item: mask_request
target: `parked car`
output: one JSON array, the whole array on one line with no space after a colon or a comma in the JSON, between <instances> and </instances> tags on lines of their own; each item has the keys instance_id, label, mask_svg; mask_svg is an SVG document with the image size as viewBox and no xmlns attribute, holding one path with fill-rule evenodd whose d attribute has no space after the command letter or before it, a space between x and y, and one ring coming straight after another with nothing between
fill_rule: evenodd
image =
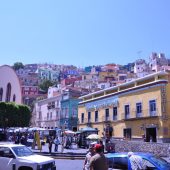
<instances>
[{"instance_id":1,"label":"parked car","mask_svg":"<svg viewBox=\"0 0 170 170\"><path fill-rule=\"evenodd\" d=\"M163 159L159 157L152 155L154 154L148 153L135 153L133 154L141 156L144 161L145 167L146 165L146 170L170 170L170 163L169 163ZM127 170L128 168L128 163L129 163L127 153L109 153L105 155L108 161L109 168L112 169Z\"/></svg>"},{"instance_id":2,"label":"parked car","mask_svg":"<svg viewBox=\"0 0 170 170\"><path fill-rule=\"evenodd\" d=\"M13 144L0 144L0 170L13 170L11 169L20 170L56 170L55 161L53 158L45 156L38 155L33 153L29 148L23 145Z\"/></svg>"}]
</instances>

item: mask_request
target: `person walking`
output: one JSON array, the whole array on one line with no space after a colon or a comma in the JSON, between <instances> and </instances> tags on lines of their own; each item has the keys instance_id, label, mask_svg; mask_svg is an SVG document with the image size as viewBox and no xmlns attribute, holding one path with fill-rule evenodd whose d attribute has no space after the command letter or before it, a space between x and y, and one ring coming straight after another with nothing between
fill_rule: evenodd
<instances>
[{"instance_id":1,"label":"person walking","mask_svg":"<svg viewBox=\"0 0 170 170\"><path fill-rule=\"evenodd\" d=\"M54 151L57 152L58 152L58 146L60 143L59 138L58 140L58 136L57 135L54 141L55 146Z\"/></svg>"},{"instance_id":2,"label":"person walking","mask_svg":"<svg viewBox=\"0 0 170 170\"><path fill-rule=\"evenodd\" d=\"M93 147L95 146L91 145L90 145L88 153L86 155L84 163L83 170L90 170L90 166L89 168L90 164L90 161L91 157L95 154L94 149Z\"/></svg>"},{"instance_id":3,"label":"person walking","mask_svg":"<svg viewBox=\"0 0 170 170\"><path fill-rule=\"evenodd\" d=\"M62 137L61 142L61 153L65 152L64 151L65 141L65 137Z\"/></svg>"},{"instance_id":4,"label":"person walking","mask_svg":"<svg viewBox=\"0 0 170 170\"><path fill-rule=\"evenodd\" d=\"M138 155L136 155L132 152L128 152L129 162L128 166L128 170L145 170L146 168L144 164L144 162L142 158Z\"/></svg>"},{"instance_id":5,"label":"person walking","mask_svg":"<svg viewBox=\"0 0 170 170\"><path fill-rule=\"evenodd\" d=\"M94 149L96 153L95 155L91 157L90 162L90 170L108 170L108 167L107 160L102 150L102 145L100 144L95 144Z\"/></svg>"},{"instance_id":6,"label":"person walking","mask_svg":"<svg viewBox=\"0 0 170 170\"><path fill-rule=\"evenodd\" d=\"M52 137L49 137L49 142L48 140L49 144L48 143L49 150L50 155L51 154L53 141Z\"/></svg>"}]
</instances>

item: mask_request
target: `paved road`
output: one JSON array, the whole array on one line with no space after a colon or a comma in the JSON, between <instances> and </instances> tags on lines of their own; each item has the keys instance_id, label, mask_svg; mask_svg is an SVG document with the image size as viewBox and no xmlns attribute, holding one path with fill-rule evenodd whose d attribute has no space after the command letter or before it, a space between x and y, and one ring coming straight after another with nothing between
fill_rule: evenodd
<instances>
[{"instance_id":1,"label":"paved road","mask_svg":"<svg viewBox=\"0 0 170 170\"><path fill-rule=\"evenodd\" d=\"M85 161L81 160L71 160L57 159L56 161L55 159L56 165L56 169L59 170L82 170L83 168L83 162Z\"/></svg>"}]
</instances>

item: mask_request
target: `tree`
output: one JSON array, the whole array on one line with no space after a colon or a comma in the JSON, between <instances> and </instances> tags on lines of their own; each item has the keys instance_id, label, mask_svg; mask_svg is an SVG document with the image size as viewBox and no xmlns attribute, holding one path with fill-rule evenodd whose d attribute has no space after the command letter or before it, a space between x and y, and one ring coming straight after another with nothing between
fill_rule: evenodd
<instances>
[{"instance_id":1,"label":"tree","mask_svg":"<svg viewBox=\"0 0 170 170\"><path fill-rule=\"evenodd\" d=\"M16 64L15 62L13 66L12 66L14 70L19 70L20 68L24 68L24 64L23 66L22 62L16 62Z\"/></svg>"},{"instance_id":2,"label":"tree","mask_svg":"<svg viewBox=\"0 0 170 170\"><path fill-rule=\"evenodd\" d=\"M28 127L30 124L31 115L29 107L26 105L18 105L18 111L19 121L20 119L19 123L20 127Z\"/></svg>"},{"instance_id":3,"label":"tree","mask_svg":"<svg viewBox=\"0 0 170 170\"><path fill-rule=\"evenodd\" d=\"M55 85L53 84L57 84L56 83L49 80L44 80L39 86L40 88L46 92L47 92L49 87Z\"/></svg>"},{"instance_id":4,"label":"tree","mask_svg":"<svg viewBox=\"0 0 170 170\"><path fill-rule=\"evenodd\" d=\"M14 103L12 103L0 102L0 126L1 128L12 127L26 127L30 125L31 113L29 107L25 105L18 105Z\"/></svg>"}]
</instances>

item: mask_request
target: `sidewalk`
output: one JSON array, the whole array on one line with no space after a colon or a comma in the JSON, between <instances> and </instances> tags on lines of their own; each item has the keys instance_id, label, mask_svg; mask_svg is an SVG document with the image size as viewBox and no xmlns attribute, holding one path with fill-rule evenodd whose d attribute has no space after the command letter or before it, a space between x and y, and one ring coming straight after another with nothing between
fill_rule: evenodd
<instances>
[{"instance_id":1,"label":"sidewalk","mask_svg":"<svg viewBox=\"0 0 170 170\"><path fill-rule=\"evenodd\" d=\"M84 160L85 158L86 152L87 154L87 149L77 148L76 144L75 146L74 144L71 149L65 149L64 147L64 150L61 154L61 145L58 146L58 152L54 152L54 146L55 148L54 143L52 147L52 151L50 154L49 151L48 144L44 144L46 145L42 145L42 149L41 151L37 149L37 145L34 150L30 147L29 147L34 153L52 157L55 159L63 159L78 160Z\"/></svg>"},{"instance_id":2,"label":"sidewalk","mask_svg":"<svg viewBox=\"0 0 170 170\"><path fill-rule=\"evenodd\" d=\"M66 149L65 147L63 153L69 153L82 154L86 154L88 149L78 148L77 149L77 145L72 145L72 148L70 149ZM42 150L40 151L36 145L35 148L36 149L32 149L30 146L29 148L34 152L40 152L49 153L49 150L47 142L45 145L42 145ZM58 146L58 152L54 152L54 147L55 147L53 143L52 149L52 153L61 153L61 145Z\"/></svg>"}]
</instances>

